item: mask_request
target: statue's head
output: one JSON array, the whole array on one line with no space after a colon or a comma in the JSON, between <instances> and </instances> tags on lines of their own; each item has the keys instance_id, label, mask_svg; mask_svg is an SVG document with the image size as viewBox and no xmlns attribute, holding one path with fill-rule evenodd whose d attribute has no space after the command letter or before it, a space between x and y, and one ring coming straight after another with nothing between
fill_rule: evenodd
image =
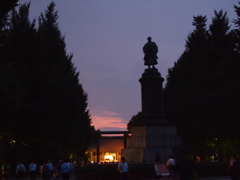
<instances>
[{"instance_id":1,"label":"statue's head","mask_svg":"<svg viewBox=\"0 0 240 180\"><path fill-rule=\"evenodd\" d=\"M149 37L147 39L150 43L152 38L150 37Z\"/></svg>"}]
</instances>

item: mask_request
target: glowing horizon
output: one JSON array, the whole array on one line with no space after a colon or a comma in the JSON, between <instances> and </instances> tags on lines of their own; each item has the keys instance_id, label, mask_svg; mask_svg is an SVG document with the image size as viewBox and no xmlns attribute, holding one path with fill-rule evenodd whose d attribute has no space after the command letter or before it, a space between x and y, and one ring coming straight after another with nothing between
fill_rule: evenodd
<instances>
[{"instance_id":1,"label":"glowing horizon","mask_svg":"<svg viewBox=\"0 0 240 180\"><path fill-rule=\"evenodd\" d=\"M92 126L94 126L96 130L106 131L107 129L108 131L115 130L127 130L127 124L122 122L124 122L124 121L117 113L109 111L103 110L92 110L96 112L92 114L97 114L91 116L92 122Z\"/></svg>"}]
</instances>

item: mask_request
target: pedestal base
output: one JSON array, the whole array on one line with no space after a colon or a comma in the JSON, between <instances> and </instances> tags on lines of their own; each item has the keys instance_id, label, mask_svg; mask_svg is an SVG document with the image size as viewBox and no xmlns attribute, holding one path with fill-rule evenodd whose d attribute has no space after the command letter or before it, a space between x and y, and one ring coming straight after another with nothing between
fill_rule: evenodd
<instances>
[{"instance_id":1,"label":"pedestal base","mask_svg":"<svg viewBox=\"0 0 240 180\"><path fill-rule=\"evenodd\" d=\"M174 155L175 153L176 148L180 146L181 144L181 138L177 135L175 126L167 124L163 125L153 126L141 126L133 127L131 131L132 131L132 136L127 139L127 148L123 149L122 152L122 156L126 158L126 161L131 163L154 162L166 162L170 155Z\"/></svg>"}]
</instances>

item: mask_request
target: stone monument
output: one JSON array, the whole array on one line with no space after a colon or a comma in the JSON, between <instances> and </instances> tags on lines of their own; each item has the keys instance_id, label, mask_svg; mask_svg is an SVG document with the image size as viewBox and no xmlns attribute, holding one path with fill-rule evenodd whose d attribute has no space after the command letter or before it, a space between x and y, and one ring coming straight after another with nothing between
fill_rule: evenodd
<instances>
[{"instance_id":1,"label":"stone monument","mask_svg":"<svg viewBox=\"0 0 240 180\"><path fill-rule=\"evenodd\" d=\"M155 162L166 162L170 155L174 155L176 150L181 144L181 138L177 134L176 126L168 122L164 115L163 107L162 84L164 80L158 70L154 65L156 65L158 57L157 56L158 48L156 43L152 42L150 37L148 37L148 42L143 46L144 58L144 65L147 65L148 67L144 72L139 80L141 84L141 88L142 110L141 122L136 126L132 127L131 132L131 136L127 140L127 145L125 149L122 149L122 157L125 157L127 162L132 163Z\"/></svg>"}]
</instances>

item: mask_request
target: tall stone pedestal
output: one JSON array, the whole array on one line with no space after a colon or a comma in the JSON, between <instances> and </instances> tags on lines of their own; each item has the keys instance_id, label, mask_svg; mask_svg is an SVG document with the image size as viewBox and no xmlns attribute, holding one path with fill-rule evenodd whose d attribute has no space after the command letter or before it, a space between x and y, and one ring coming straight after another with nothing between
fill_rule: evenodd
<instances>
[{"instance_id":1,"label":"tall stone pedestal","mask_svg":"<svg viewBox=\"0 0 240 180\"><path fill-rule=\"evenodd\" d=\"M162 84L164 80L156 68L149 69L145 69L145 71L140 79L142 94L142 113L141 122L136 126L131 128L131 136L127 140L127 147L122 150L122 157L125 157L127 162L133 163L152 162L166 162L170 155L174 155L176 150L181 144L181 138L177 134L176 126L175 126L167 121L164 115L163 108L162 88Z\"/></svg>"},{"instance_id":2,"label":"tall stone pedestal","mask_svg":"<svg viewBox=\"0 0 240 180\"><path fill-rule=\"evenodd\" d=\"M174 155L176 150L181 144L181 139L176 133L176 127L172 125L162 124L163 125L151 126L139 126L133 127L131 131L132 135L127 140L127 148L123 149L122 152L122 156L126 158L127 162L135 163L150 162L166 162L170 155Z\"/></svg>"}]
</instances>

